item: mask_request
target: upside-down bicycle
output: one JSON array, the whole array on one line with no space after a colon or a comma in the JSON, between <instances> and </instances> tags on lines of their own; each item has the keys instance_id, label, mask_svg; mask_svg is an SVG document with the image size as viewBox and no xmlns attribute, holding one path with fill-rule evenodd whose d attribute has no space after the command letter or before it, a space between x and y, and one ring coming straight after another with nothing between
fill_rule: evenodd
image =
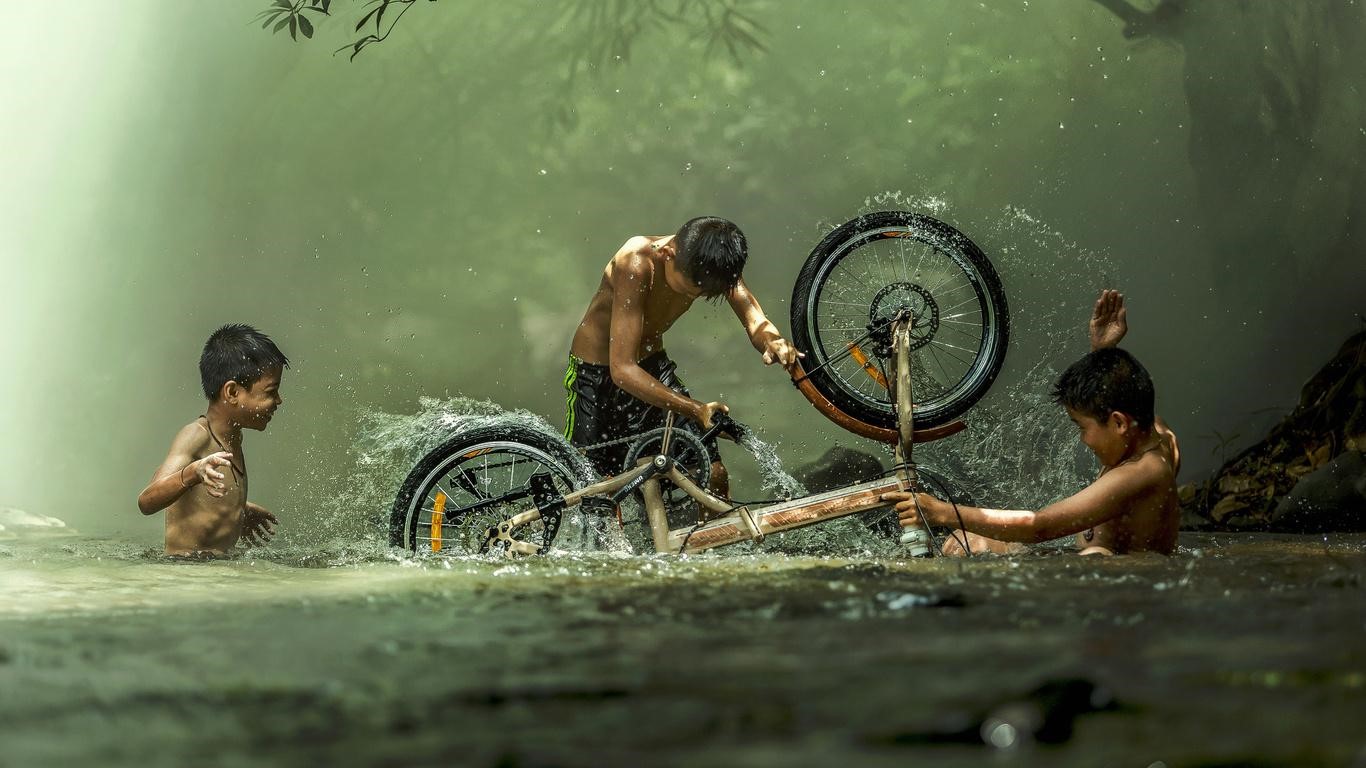
<instances>
[{"instance_id":1,"label":"upside-down bicycle","mask_svg":"<svg viewBox=\"0 0 1366 768\"><path fill-rule=\"evenodd\" d=\"M658 553L697 552L885 507L883 493L920 488L923 472L912 459L913 445L946 437L966 428L959 417L985 394L1003 364L1009 330L1007 305L998 275L982 251L954 227L922 214L888 210L859 217L833 230L811 251L796 280L791 307L792 342L807 356L791 370L793 383L821 413L852 433L895 447L892 473L827 492L768 503L739 503L707 492L710 467L702 442L719 434L737 436L744 427L724 416L704 436L669 426L637 436L621 473L600 480L560 437L520 425L486 426L457 432L422 458L405 479L392 508L390 542L405 549L462 554L502 550L510 554L540 554L551 549L567 510L579 507L609 519L633 493L641 494L649 544ZM692 521L674 525L681 503L700 514ZM912 543L915 555L930 551L923 538Z\"/></svg>"}]
</instances>

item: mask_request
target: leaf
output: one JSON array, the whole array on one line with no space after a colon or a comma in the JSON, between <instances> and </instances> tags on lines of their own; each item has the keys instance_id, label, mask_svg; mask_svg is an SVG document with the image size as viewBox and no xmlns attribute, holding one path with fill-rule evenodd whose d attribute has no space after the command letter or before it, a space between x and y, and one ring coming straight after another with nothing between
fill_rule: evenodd
<instances>
[{"instance_id":1,"label":"leaf","mask_svg":"<svg viewBox=\"0 0 1366 768\"><path fill-rule=\"evenodd\" d=\"M389 4L389 0L383 0L382 4L378 10L375 21L377 33L380 29L383 15Z\"/></svg>"},{"instance_id":2,"label":"leaf","mask_svg":"<svg viewBox=\"0 0 1366 768\"><path fill-rule=\"evenodd\" d=\"M274 0L274 5L279 8L287 10L290 10L292 6L290 0Z\"/></svg>"},{"instance_id":3,"label":"leaf","mask_svg":"<svg viewBox=\"0 0 1366 768\"><path fill-rule=\"evenodd\" d=\"M274 26L273 32L277 33L284 27L289 23L289 18L283 18Z\"/></svg>"},{"instance_id":4,"label":"leaf","mask_svg":"<svg viewBox=\"0 0 1366 768\"><path fill-rule=\"evenodd\" d=\"M360 31L370 19L374 15L382 10L384 6L382 5L373 9L362 17L357 23L355 27L355 31Z\"/></svg>"},{"instance_id":5,"label":"leaf","mask_svg":"<svg viewBox=\"0 0 1366 768\"><path fill-rule=\"evenodd\" d=\"M267 28L284 11L275 9L264 11L256 17L265 19L262 25L262 29Z\"/></svg>"},{"instance_id":6,"label":"leaf","mask_svg":"<svg viewBox=\"0 0 1366 768\"><path fill-rule=\"evenodd\" d=\"M301 15L298 18L299 28L306 38L311 38L313 33L313 25L307 18Z\"/></svg>"},{"instance_id":7,"label":"leaf","mask_svg":"<svg viewBox=\"0 0 1366 768\"><path fill-rule=\"evenodd\" d=\"M292 15L290 16L289 23L291 38L297 41L297 35L298 25L297 21L299 17Z\"/></svg>"}]
</instances>

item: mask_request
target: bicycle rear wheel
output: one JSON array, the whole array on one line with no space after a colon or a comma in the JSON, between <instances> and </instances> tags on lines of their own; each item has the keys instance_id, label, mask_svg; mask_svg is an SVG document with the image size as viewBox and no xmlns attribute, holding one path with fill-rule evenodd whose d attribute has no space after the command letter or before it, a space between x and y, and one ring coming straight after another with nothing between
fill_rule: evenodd
<instances>
[{"instance_id":1,"label":"bicycle rear wheel","mask_svg":"<svg viewBox=\"0 0 1366 768\"><path fill-rule=\"evenodd\" d=\"M794 288L790 315L794 344L807 355L804 366L814 387L848 417L881 429L896 429L894 402L888 387L890 345L876 339L900 310L910 309L914 322L911 329L911 372L916 430L944 425L961 415L984 395L1003 365L1009 332L1008 308L998 275L982 251L958 230L929 216L901 211L871 213L836 228L816 246L804 264Z\"/></svg>"},{"instance_id":2,"label":"bicycle rear wheel","mask_svg":"<svg viewBox=\"0 0 1366 768\"><path fill-rule=\"evenodd\" d=\"M566 447L548 435L517 425L475 428L459 434L425 455L407 476L394 503L390 521L390 544L413 551L424 550L456 555L481 553L488 542L487 531L515 514L534 507L529 482L534 474L549 475L556 491L562 495L585 486L591 479ZM545 551L550 546L552 533L538 519L517 532L517 539Z\"/></svg>"}]
</instances>

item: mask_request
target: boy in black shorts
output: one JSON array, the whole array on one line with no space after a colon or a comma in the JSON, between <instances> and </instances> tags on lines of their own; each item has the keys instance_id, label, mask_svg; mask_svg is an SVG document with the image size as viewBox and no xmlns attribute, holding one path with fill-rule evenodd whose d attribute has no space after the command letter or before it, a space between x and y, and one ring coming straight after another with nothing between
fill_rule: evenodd
<instances>
[{"instance_id":1,"label":"boy in black shorts","mask_svg":"<svg viewBox=\"0 0 1366 768\"><path fill-rule=\"evenodd\" d=\"M662 427L669 410L686 418L678 426L704 430L711 427L714 414L729 411L723 403L693 400L663 348L663 335L698 297L717 300L724 297L742 323L751 342L766 364L779 363L789 369L802 354L783 338L745 285L741 274L748 255L745 237L734 223L715 217L698 217L687 222L673 235L631 237L606 266L599 286L574 337L564 383L567 393L565 436L580 448ZM621 473L629 444L623 443L588 451L589 458L603 476ZM712 491L728 495L728 477L713 444L707 447L712 461Z\"/></svg>"}]
</instances>

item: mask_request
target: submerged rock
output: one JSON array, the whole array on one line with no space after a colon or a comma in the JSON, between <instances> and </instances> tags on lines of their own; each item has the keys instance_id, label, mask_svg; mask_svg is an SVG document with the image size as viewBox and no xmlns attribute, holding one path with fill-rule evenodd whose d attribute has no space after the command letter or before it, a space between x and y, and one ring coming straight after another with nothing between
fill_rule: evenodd
<instances>
[{"instance_id":1,"label":"submerged rock","mask_svg":"<svg viewBox=\"0 0 1366 768\"><path fill-rule=\"evenodd\" d=\"M1300 479L1291 490L1277 505L1272 514L1271 527L1275 530L1303 532L1320 532L1344 530L1366 530L1366 459L1361 451L1347 451Z\"/></svg>"}]
</instances>

